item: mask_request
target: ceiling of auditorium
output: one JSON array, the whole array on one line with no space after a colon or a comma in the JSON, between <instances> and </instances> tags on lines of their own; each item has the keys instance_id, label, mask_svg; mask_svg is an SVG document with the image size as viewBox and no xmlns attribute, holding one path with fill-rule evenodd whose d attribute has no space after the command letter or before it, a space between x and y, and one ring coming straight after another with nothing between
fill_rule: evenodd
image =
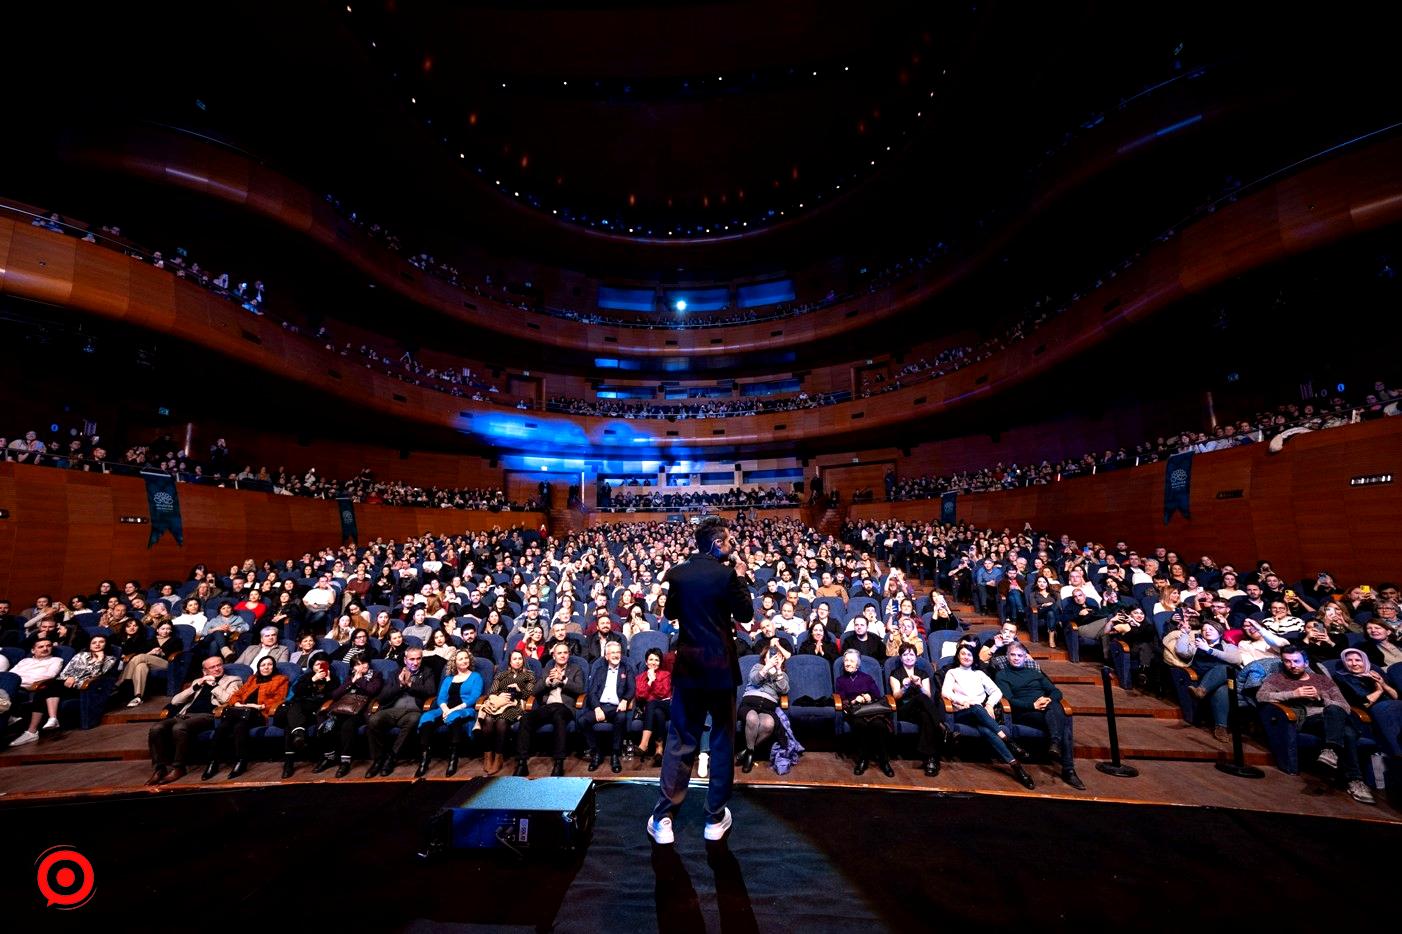
<instances>
[{"instance_id":1,"label":"ceiling of auditorium","mask_svg":"<svg viewBox=\"0 0 1402 934\"><path fill-rule=\"evenodd\" d=\"M43 108L167 124L230 144L401 227L443 233L540 261L608 271L742 270L746 265L785 268L793 259L941 236L1007 196L1064 136L1141 88L1218 58L1221 22L1190 3L1156 10L1086 3L1040 6L991 2L850 4L826 0L750 0L744 3L548 2L323 2L314 3L232 2L171 6L140 21L116 5L32 4L34 42L18 43L48 73ZM63 68L54 69L48 37L64 32Z\"/></svg>"}]
</instances>

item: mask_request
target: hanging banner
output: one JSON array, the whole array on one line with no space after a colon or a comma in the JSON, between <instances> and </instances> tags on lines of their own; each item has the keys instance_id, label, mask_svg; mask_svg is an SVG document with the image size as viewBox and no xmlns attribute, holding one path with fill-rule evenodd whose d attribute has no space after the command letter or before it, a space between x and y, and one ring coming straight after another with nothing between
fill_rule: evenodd
<instances>
[{"instance_id":1,"label":"hanging banner","mask_svg":"<svg viewBox=\"0 0 1402 934\"><path fill-rule=\"evenodd\" d=\"M951 524L956 521L957 509L957 492L945 492L941 498L941 522Z\"/></svg>"},{"instance_id":2,"label":"hanging banner","mask_svg":"<svg viewBox=\"0 0 1402 934\"><path fill-rule=\"evenodd\" d=\"M357 524L353 501L347 497L341 497L336 500L341 523L342 541L358 542Z\"/></svg>"},{"instance_id":3,"label":"hanging banner","mask_svg":"<svg viewBox=\"0 0 1402 934\"><path fill-rule=\"evenodd\" d=\"M179 546L183 546L183 530L180 507L174 478L170 474L142 472L142 476L145 482L148 501L148 510L151 528L148 544L148 548L154 546L165 531L170 531Z\"/></svg>"},{"instance_id":4,"label":"hanging banner","mask_svg":"<svg viewBox=\"0 0 1402 934\"><path fill-rule=\"evenodd\" d=\"M1191 519L1189 511L1192 461L1193 456L1192 451L1174 455L1168 459L1165 472L1164 503L1164 523L1169 524L1175 511L1181 512L1184 518Z\"/></svg>"}]
</instances>

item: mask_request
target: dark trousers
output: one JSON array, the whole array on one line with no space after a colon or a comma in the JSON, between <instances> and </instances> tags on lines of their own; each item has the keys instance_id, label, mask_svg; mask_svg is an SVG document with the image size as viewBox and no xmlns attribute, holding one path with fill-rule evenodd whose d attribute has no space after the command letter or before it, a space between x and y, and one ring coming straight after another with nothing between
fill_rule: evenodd
<instances>
[{"instance_id":1,"label":"dark trousers","mask_svg":"<svg viewBox=\"0 0 1402 934\"><path fill-rule=\"evenodd\" d=\"M461 717L447 724L447 749L461 751L473 721L471 717ZM442 720L432 720L417 727L421 751L427 755L430 751L430 745L438 730L442 724ZM407 727L401 730L401 738L409 733L411 729Z\"/></svg>"},{"instance_id":2,"label":"dark trousers","mask_svg":"<svg viewBox=\"0 0 1402 934\"><path fill-rule=\"evenodd\" d=\"M578 712L577 726L584 734L589 753L593 756L599 754L598 728L606 724L611 725L612 749L614 755L620 754L627 731L631 710L619 710L616 705L602 704L601 708L606 716L602 723L597 720L595 709L587 706Z\"/></svg>"},{"instance_id":3,"label":"dark trousers","mask_svg":"<svg viewBox=\"0 0 1402 934\"><path fill-rule=\"evenodd\" d=\"M1339 707L1331 705L1324 708L1323 714L1317 714L1304 718L1299 725L1300 732L1322 737L1326 747L1334 749L1338 754L1341 768L1347 780L1361 780L1362 776L1357 753L1357 731L1350 721L1348 712Z\"/></svg>"},{"instance_id":4,"label":"dark trousers","mask_svg":"<svg viewBox=\"0 0 1402 934\"><path fill-rule=\"evenodd\" d=\"M721 819L732 792L734 777L734 737L736 718L735 688L710 689L701 687L676 686L671 703L671 716L660 779L660 796L653 813L655 819L674 816L680 808L685 798L706 717L711 716L709 783L705 806L706 821L711 824Z\"/></svg>"},{"instance_id":5,"label":"dark trousers","mask_svg":"<svg viewBox=\"0 0 1402 934\"><path fill-rule=\"evenodd\" d=\"M246 760L249 756L250 730L255 726L262 726L265 722L265 718L260 712L249 716L223 717L219 718L215 727L212 745L212 758L219 759L221 748L227 746L231 735L235 760Z\"/></svg>"},{"instance_id":6,"label":"dark trousers","mask_svg":"<svg viewBox=\"0 0 1402 934\"><path fill-rule=\"evenodd\" d=\"M1013 714L1013 723L1029 726L1042 731L1051 739L1058 739L1061 750L1061 764L1064 769L1074 768L1074 745L1072 725L1072 719L1066 715L1059 702L1054 701L1042 711L1033 711L1017 712Z\"/></svg>"},{"instance_id":7,"label":"dark trousers","mask_svg":"<svg viewBox=\"0 0 1402 934\"><path fill-rule=\"evenodd\" d=\"M338 755L343 759L349 760L359 727L365 722L364 717L358 713L354 715L337 715L334 729L335 741L335 746L325 752L328 758Z\"/></svg>"},{"instance_id":8,"label":"dark trousers","mask_svg":"<svg viewBox=\"0 0 1402 934\"><path fill-rule=\"evenodd\" d=\"M415 731L421 712L418 708L410 706L379 710L368 718L367 736L371 760L376 762L385 755L391 730L397 727L399 731L388 751L394 758L401 756L404 748Z\"/></svg>"},{"instance_id":9,"label":"dark trousers","mask_svg":"<svg viewBox=\"0 0 1402 934\"><path fill-rule=\"evenodd\" d=\"M942 754L944 712L935 702L921 691L910 691L905 694L898 706L898 718L902 721L916 724L918 728L917 743L917 753L922 759L937 758Z\"/></svg>"},{"instance_id":10,"label":"dark trousers","mask_svg":"<svg viewBox=\"0 0 1402 934\"><path fill-rule=\"evenodd\" d=\"M890 759L890 738L891 734L889 717L851 717L846 720L853 733L856 758L863 760L876 759L884 762Z\"/></svg>"},{"instance_id":11,"label":"dark trousers","mask_svg":"<svg viewBox=\"0 0 1402 934\"><path fill-rule=\"evenodd\" d=\"M517 745L518 756L523 758L529 755L531 738L536 728L547 723L553 724L553 758L558 759L565 759L567 744L567 728L575 713L573 708L564 704L540 704L526 714L518 734Z\"/></svg>"},{"instance_id":12,"label":"dark trousers","mask_svg":"<svg viewBox=\"0 0 1402 934\"><path fill-rule=\"evenodd\" d=\"M287 704L282 711L284 722L284 752L288 755L294 754L294 731L301 729L310 733L315 730L316 717L320 706L320 702L307 703L294 701Z\"/></svg>"},{"instance_id":13,"label":"dark trousers","mask_svg":"<svg viewBox=\"0 0 1402 934\"><path fill-rule=\"evenodd\" d=\"M188 757L189 741L194 737L214 726L215 718L210 714L193 714L185 716L174 715L153 725L148 732L148 744L153 766L165 766L184 767Z\"/></svg>"},{"instance_id":14,"label":"dark trousers","mask_svg":"<svg viewBox=\"0 0 1402 934\"><path fill-rule=\"evenodd\" d=\"M976 612L981 615L992 615L998 604L998 596L996 584L992 587L982 584L975 584L973 595Z\"/></svg>"},{"instance_id":15,"label":"dark trousers","mask_svg":"<svg viewBox=\"0 0 1402 934\"><path fill-rule=\"evenodd\" d=\"M645 707L642 719L644 729L652 733L654 738L660 742L664 743L671 712L671 699L666 699L649 701L645 702Z\"/></svg>"}]
</instances>

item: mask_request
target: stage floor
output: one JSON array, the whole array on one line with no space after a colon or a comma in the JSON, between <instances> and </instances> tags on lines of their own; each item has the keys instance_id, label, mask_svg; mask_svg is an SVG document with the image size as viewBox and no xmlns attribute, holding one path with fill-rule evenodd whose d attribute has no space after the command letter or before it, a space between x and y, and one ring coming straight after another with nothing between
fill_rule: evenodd
<instances>
[{"instance_id":1,"label":"stage floor","mask_svg":"<svg viewBox=\"0 0 1402 934\"><path fill-rule=\"evenodd\" d=\"M21 931L33 919L49 930L123 918L163 919L181 927L254 918L327 928L353 921L357 929L432 932L499 930L615 931L858 931L1032 925L1038 932L1124 924L1139 929L1182 931L1229 924L1243 909L1233 892L1258 891L1249 901L1252 921L1279 930L1303 929L1310 921L1300 905L1338 905L1341 866L1367 854L1397 854L1402 848L1402 826L1212 808L858 788L752 785L736 788L734 829L723 845L703 843L698 786L682 811L675 847L653 847L643 828L657 785L626 781L600 782L595 836L583 859L518 861L510 855L453 856L425 864L418 859L424 822L465 785L455 781L330 783L209 787L178 794L124 794L64 802L30 799L0 806L6 916ZM34 859L59 843L79 849L93 864L96 886L91 902L67 913L45 907L34 883Z\"/></svg>"}]
</instances>

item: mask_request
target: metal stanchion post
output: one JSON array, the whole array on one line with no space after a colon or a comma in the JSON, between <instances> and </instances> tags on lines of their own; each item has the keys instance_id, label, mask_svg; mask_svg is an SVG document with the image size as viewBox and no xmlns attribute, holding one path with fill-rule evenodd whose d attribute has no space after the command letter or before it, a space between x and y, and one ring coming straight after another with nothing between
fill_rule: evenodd
<instances>
[{"instance_id":1,"label":"metal stanchion post","mask_svg":"<svg viewBox=\"0 0 1402 934\"><path fill-rule=\"evenodd\" d=\"M1229 677L1226 686L1228 693L1228 718L1232 741L1233 753L1231 762L1218 761L1215 766L1219 771L1242 778L1263 778L1265 773L1259 768L1245 764L1237 695L1234 677Z\"/></svg>"},{"instance_id":2,"label":"metal stanchion post","mask_svg":"<svg viewBox=\"0 0 1402 934\"><path fill-rule=\"evenodd\" d=\"M1121 763L1111 683L1111 667L1101 666L1101 672L1111 753L1111 762L1098 762L1095 767L1100 772L1117 777L1128 778L1137 777L1139 773L1136 768Z\"/></svg>"}]
</instances>

